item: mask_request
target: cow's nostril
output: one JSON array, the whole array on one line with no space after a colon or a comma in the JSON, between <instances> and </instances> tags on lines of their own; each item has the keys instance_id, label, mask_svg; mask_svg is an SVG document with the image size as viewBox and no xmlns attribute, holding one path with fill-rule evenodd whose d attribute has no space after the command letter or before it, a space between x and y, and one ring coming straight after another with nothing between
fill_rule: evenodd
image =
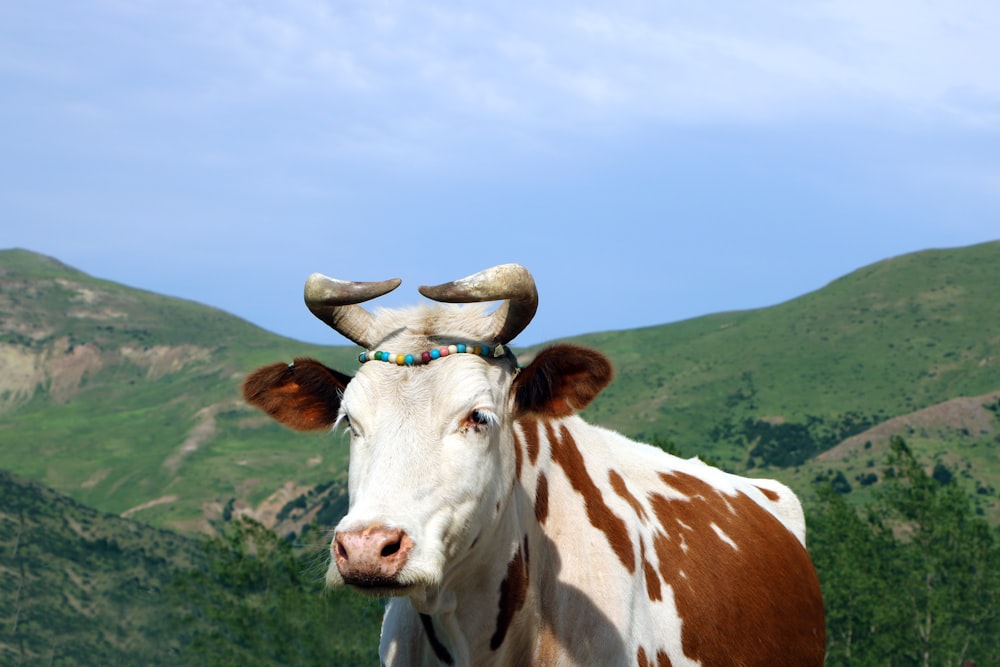
<instances>
[{"instance_id":1,"label":"cow's nostril","mask_svg":"<svg viewBox=\"0 0 1000 667\"><path fill-rule=\"evenodd\" d=\"M365 588L382 587L399 587L397 578L406 566L409 553L413 546L412 541L406 533L400 529L376 525L356 530L347 530L338 532L331 544L332 557L345 583Z\"/></svg>"},{"instance_id":2,"label":"cow's nostril","mask_svg":"<svg viewBox=\"0 0 1000 667\"><path fill-rule=\"evenodd\" d=\"M401 546L401 540L396 540L385 545L381 551L381 556L384 558L388 557L396 553L400 550Z\"/></svg>"}]
</instances>

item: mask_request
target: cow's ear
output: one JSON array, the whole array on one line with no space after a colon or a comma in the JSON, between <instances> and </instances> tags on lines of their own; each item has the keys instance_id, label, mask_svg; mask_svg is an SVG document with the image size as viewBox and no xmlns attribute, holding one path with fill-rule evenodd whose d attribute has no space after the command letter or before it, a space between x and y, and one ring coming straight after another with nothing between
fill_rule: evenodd
<instances>
[{"instance_id":1,"label":"cow's ear","mask_svg":"<svg viewBox=\"0 0 1000 667\"><path fill-rule=\"evenodd\" d=\"M259 368L248 376L243 385L243 394L247 402L259 408L284 425L297 430L310 431L328 428L336 421L342 394L351 378L309 358L296 358L293 364L277 363Z\"/></svg>"},{"instance_id":2,"label":"cow's ear","mask_svg":"<svg viewBox=\"0 0 1000 667\"><path fill-rule=\"evenodd\" d=\"M586 407L613 378L613 371L610 361L599 352L574 345L558 345L544 350L526 367L517 375L513 387L516 408L519 413L535 413L558 417L567 416Z\"/></svg>"}]
</instances>

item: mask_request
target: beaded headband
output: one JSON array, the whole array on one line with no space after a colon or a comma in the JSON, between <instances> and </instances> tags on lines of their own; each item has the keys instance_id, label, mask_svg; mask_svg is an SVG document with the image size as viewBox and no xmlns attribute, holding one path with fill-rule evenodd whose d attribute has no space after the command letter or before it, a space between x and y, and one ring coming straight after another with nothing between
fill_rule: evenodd
<instances>
[{"instance_id":1,"label":"beaded headband","mask_svg":"<svg viewBox=\"0 0 1000 667\"><path fill-rule=\"evenodd\" d=\"M427 364L434 360L454 354L468 353L480 356L497 358L505 355L506 351L502 343L495 346L478 345L452 344L452 345L438 347L418 354L399 354L382 351L367 351L360 354L358 358L360 363L371 361L381 361L403 366L410 366Z\"/></svg>"}]
</instances>

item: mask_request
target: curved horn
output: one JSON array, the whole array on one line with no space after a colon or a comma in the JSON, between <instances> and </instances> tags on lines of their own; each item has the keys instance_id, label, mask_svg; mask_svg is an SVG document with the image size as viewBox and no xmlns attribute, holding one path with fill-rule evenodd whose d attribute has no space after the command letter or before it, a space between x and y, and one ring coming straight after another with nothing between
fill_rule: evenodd
<instances>
[{"instance_id":1,"label":"curved horn","mask_svg":"<svg viewBox=\"0 0 1000 667\"><path fill-rule=\"evenodd\" d=\"M304 292L305 303L314 315L353 342L367 349L372 347L369 331L374 318L370 313L358 304L386 294L400 285L402 280L396 279L374 282L356 282L334 279L318 273L313 273L306 281Z\"/></svg>"},{"instance_id":2,"label":"curved horn","mask_svg":"<svg viewBox=\"0 0 1000 667\"><path fill-rule=\"evenodd\" d=\"M534 281L528 270L518 264L505 264L490 268L465 278L433 287L423 286L418 288L422 295L435 301L451 303L465 303L504 300L503 304L489 316L493 324L493 341L505 344L511 341L528 325L537 310L538 296Z\"/></svg>"}]
</instances>

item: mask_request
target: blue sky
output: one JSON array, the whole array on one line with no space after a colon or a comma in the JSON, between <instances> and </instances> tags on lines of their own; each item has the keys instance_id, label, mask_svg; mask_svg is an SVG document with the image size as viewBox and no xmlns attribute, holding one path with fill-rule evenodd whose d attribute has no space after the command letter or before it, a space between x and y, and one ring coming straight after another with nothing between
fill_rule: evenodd
<instances>
[{"instance_id":1,"label":"blue sky","mask_svg":"<svg viewBox=\"0 0 1000 667\"><path fill-rule=\"evenodd\" d=\"M0 247L22 247L50 255L96 276L222 308L277 333L312 342L343 343L301 305L302 284L311 271L357 281L401 277L404 286L379 302L388 306L418 302L416 287L462 277L493 264L516 261L530 267L540 288L540 313L517 342L534 343L582 333L666 323L713 312L773 305L807 292L872 261L927 248L962 246L1000 238L1000 4L992 0L740 2L453 3L191 0L35 0L0 4Z\"/></svg>"}]
</instances>

